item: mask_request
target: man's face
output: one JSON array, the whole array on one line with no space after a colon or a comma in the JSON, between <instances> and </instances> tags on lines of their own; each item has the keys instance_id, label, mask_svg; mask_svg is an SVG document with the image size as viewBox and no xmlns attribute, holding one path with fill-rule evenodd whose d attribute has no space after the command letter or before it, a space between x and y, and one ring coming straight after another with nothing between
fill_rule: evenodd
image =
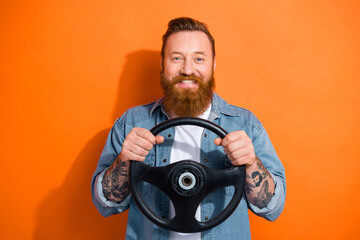
<instances>
[{"instance_id":1,"label":"man's face","mask_svg":"<svg viewBox=\"0 0 360 240\"><path fill-rule=\"evenodd\" d=\"M171 113L177 116L198 116L208 107L211 101L212 91L214 83L213 74L215 67L215 61L213 58L211 44L206 34L200 31L183 31L170 35L167 41L164 54L164 59L162 59L162 77L161 82L164 92L164 105Z\"/></svg>"}]
</instances>

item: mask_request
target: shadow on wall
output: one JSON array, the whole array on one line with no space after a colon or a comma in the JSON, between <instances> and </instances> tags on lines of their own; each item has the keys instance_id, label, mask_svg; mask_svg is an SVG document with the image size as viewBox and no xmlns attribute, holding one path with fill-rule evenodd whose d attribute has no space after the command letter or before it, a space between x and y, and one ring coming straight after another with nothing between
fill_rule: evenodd
<instances>
[{"instance_id":1,"label":"shadow on wall","mask_svg":"<svg viewBox=\"0 0 360 240\"><path fill-rule=\"evenodd\" d=\"M142 50L127 55L123 73L121 76L117 95L118 97L113 114L114 120L123 114L128 109L135 106L145 104L154 101L162 96L162 91L160 87L160 61L161 59L159 51L150 51Z\"/></svg>"},{"instance_id":2,"label":"shadow on wall","mask_svg":"<svg viewBox=\"0 0 360 240\"><path fill-rule=\"evenodd\" d=\"M119 239L123 239L126 231L127 212L106 218L102 217L97 211L91 200L91 191L90 186L92 174L96 167L100 155L110 129L108 128L100 131L91 139L87 143L76 158L73 165L61 187L50 193L40 205L37 215L37 224L34 235L34 239L105 239L108 237ZM157 99L162 95L159 84L160 70L160 53L152 51L142 50L127 55L125 64L119 82L118 96L113 114L114 120L129 108L141 104L148 103Z\"/></svg>"}]
</instances>

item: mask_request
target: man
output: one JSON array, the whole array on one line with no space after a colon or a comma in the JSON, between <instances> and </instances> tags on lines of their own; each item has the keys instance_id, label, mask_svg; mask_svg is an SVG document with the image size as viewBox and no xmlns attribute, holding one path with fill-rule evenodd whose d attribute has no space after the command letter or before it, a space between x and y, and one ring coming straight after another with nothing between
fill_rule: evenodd
<instances>
[{"instance_id":1,"label":"man","mask_svg":"<svg viewBox=\"0 0 360 240\"><path fill-rule=\"evenodd\" d=\"M282 211L285 199L285 176L284 169L263 126L252 113L244 109L230 105L213 92L215 63L215 51L214 40L205 24L190 18L177 18L169 22L167 31L163 37L163 44L161 52L162 59L161 84L164 94L163 98L153 103L130 109L116 121L109 135L92 180L93 201L102 215L107 216L129 210L126 239L250 239L248 208L256 214L271 221L275 220ZM246 165L246 191L238 207L228 219L214 228L201 233L185 234L170 232L153 224L140 212L130 197L128 177L130 160L141 161L154 166L162 166L185 159L192 159L212 168L224 169L231 166ZM180 126L163 131L160 135L155 136L148 130L166 120L175 117L197 117L206 119L219 125L229 132L222 140L209 131L195 126ZM201 204L196 214L197 220L206 221L217 215L232 196L234 190L229 187L217 191L205 199ZM146 183L142 187L144 199L156 212L165 218L170 218L175 214L172 205L162 192Z\"/></svg>"}]
</instances>

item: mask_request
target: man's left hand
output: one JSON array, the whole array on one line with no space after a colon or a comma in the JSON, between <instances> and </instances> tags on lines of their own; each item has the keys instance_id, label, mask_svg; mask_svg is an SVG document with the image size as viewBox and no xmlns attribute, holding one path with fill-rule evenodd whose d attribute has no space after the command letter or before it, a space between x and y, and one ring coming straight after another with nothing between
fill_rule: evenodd
<instances>
[{"instance_id":1,"label":"man's left hand","mask_svg":"<svg viewBox=\"0 0 360 240\"><path fill-rule=\"evenodd\" d=\"M219 138L214 139L214 143L219 146L224 146L224 151L227 155L233 165L237 166L238 165L246 165L246 167L250 167L256 164L255 158L256 157L253 145L251 140L248 136L245 131L238 131L232 132L226 135L223 139Z\"/></svg>"}]
</instances>

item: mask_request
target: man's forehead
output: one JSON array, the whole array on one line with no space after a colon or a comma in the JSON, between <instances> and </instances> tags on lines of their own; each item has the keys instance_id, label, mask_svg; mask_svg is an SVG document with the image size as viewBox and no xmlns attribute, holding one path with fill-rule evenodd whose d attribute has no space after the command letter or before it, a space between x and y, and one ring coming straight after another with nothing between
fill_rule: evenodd
<instances>
[{"instance_id":1,"label":"man's forehead","mask_svg":"<svg viewBox=\"0 0 360 240\"><path fill-rule=\"evenodd\" d=\"M181 31L170 35L167 41L166 48L165 47L166 52L171 53L182 53L185 51L190 51L193 53L208 55L212 51L211 47L211 43L207 36L204 32L200 31Z\"/></svg>"}]
</instances>

